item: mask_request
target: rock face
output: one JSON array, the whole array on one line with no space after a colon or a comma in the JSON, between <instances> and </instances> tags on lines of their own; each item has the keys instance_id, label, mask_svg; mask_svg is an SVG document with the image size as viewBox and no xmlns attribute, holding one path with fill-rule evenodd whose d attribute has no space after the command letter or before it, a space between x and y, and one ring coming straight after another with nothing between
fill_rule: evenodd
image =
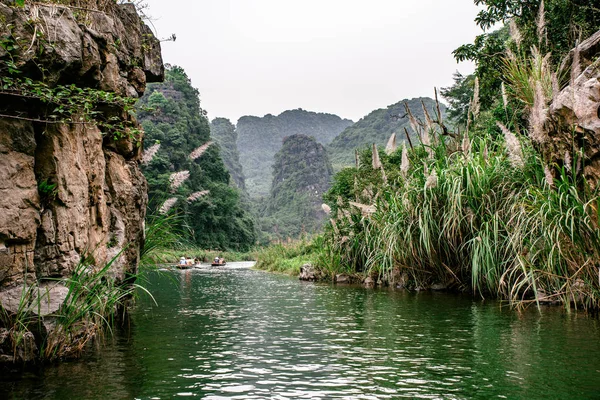
<instances>
[{"instance_id":1,"label":"rock face","mask_svg":"<svg viewBox=\"0 0 600 400\"><path fill-rule=\"evenodd\" d=\"M598 31L570 52L561 68L562 73L570 72L571 80L569 85L555 95L549 109L549 122L547 127L548 137L540 145L546 159L554 162L558 165L583 157L583 173L591 188L595 188L600 180L600 35ZM572 154L574 146L579 155ZM565 168L572 169L571 164Z\"/></svg>"},{"instance_id":2,"label":"rock face","mask_svg":"<svg viewBox=\"0 0 600 400\"><path fill-rule=\"evenodd\" d=\"M272 233L278 238L297 237L303 233L312 233L320 229L327 215L321 208L323 194L329 189L333 173L325 148L312 137L301 135L295 135L284 138L282 149L275 155L275 162L273 168L273 181L271 187L271 193L268 199L263 228Z\"/></svg>"},{"instance_id":3,"label":"rock face","mask_svg":"<svg viewBox=\"0 0 600 400\"><path fill-rule=\"evenodd\" d=\"M47 277L68 278L83 256L99 268L117 256L111 268L111 276L119 281L137 271L147 199L146 181L139 167L141 138L125 136L116 141L112 133L103 132L94 124L75 123L69 124L35 122L53 112L38 101L18 96L2 94L0 98L0 114L11 117L0 117L0 300L26 281L31 284ZM147 82L163 80L164 71L158 41L137 14L134 5L111 6L103 12L74 12L69 6L32 4L19 8L11 7L0 1L0 38L17 38L28 44L18 54L10 53L0 45L0 77L7 72L1 69L10 60L15 60L21 77L42 80L51 86L73 84L79 87L98 89L124 96L137 97L143 94ZM119 107L107 105L101 114L132 121ZM52 299L47 299L48 309L56 307ZM55 290L59 298L63 294L60 288Z\"/></svg>"}]
</instances>

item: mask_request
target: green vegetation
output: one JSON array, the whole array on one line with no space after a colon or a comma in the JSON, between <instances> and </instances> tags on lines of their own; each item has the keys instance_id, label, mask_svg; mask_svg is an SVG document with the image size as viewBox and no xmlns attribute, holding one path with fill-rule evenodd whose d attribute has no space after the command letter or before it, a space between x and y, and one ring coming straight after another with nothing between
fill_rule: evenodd
<instances>
[{"instance_id":1,"label":"green vegetation","mask_svg":"<svg viewBox=\"0 0 600 400\"><path fill-rule=\"evenodd\" d=\"M240 204L240 192L229 184L230 176L224 166L219 147L211 141L209 123L200 105L197 90L193 88L185 72L180 67L172 67L167 70L165 83L148 85L146 93L140 101L139 119L145 131L144 173L148 181L150 201L149 208L150 214L173 212L181 216L178 227L187 241L201 248L225 250L248 250L255 242L254 222L250 215Z\"/></svg>"},{"instance_id":2,"label":"green vegetation","mask_svg":"<svg viewBox=\"0 0 600 400\"><path fill-rule=\"evenodd\" d=\"M273 181L269 198L259 209L260 230L268 235L269 240L282 240L290 237L297 238L302 234L313 233L320 229L324 223L325 213L321 210L322 196L329 188L333 172L324 147L313 138L302 135L293 135L283 139L283 147L275 156L275 162L273 168Z\"/></svg>"},{"instance_id":3,"label":"green vegetation","mask_svg":"<svg viewBox=\"0 0 600 400\"><path fill-rule=\"evenodd\" d=\"M238 142L237 141L241 162L246 180L246 186L251 197L255 198L268 195L272 178L271 170L275 155L282 148L282 141L285 137L298 134L314 137L319 143L327 144L353 122L331 114L317 113L298 109L286 111L277 116L267 115L263 117L245 116L240 118L237 123Z\"/></svg>"},{"instance_id":4,"label":"green vegetation","mask_svg":"<svg viewBox=\"0 0 600 400\"><path fill-rule=\"evenodd\" d=\"M398 143L406 140L406 129L410 130L411 123L406 110L406 105L411 109L415 117L423 121L427 119L424 109L431 115L435 115L435 102L430 98L415 98L410 100L406 99L382 109L375 110L339 134L327 147L331 161L336 172L355 163L355 150L366 146L370 146L374 143L380 146L384 146L392 134L396 132ZM411 141L418 142L413 131L411 131ZM443 113L446 107L441 105Z\"/></svg>"},{"instance_id":5,"label":"green vegetation","mask_svg":"<svg viewBox=\"0 0 600 400\"><path fill-rule=\"evenodd\" d=\"M291 241L284 243L279 243L260 248L252 253L257 262L255 268L272 272L278 272L293 275L299 275L301 267L305 264L309 263L314 265L318 263L322 256L322 250L319 246L323 244L323 236L318 236L314 238Z\"/></svg>"}]
</instances>

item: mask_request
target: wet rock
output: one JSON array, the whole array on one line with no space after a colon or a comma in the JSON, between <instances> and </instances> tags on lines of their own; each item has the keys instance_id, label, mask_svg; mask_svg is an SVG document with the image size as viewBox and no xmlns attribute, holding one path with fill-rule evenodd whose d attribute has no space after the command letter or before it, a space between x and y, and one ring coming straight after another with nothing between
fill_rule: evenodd
<instances>
[{"instance_id":1,"label":"wet rock","mask_svg":"<svg viewBox=\"0 0 600 400\"><path fill-rule=\"evenodd\" d=\"M340 284L346 284L350 283L350 278L348 275L344 274L337 274L335 277L335 283Z\"/></svg>"},{"instance_id":2,"label":"wet rock","mask_svg":"<svg viewBox=\"0 0 600 400\"><path fill-rule=\"evenodd\" d=\"M316 272L314 267L309 263L306 264L305 264L300 268L300 272L299 279L305 281L314 281L317 279L316 276Z\"/></svg>"},{"instance_id":3,"label":"wet rock","mask_svg":"<svg viewBox=\"0 0 600 400\"><path fill-rule=\"evenodd\" d=\"M395 287L398 289L404 289L407 287L409 278L407 273L400 273L395 279Z\"/></svg>"},{"instance_id":4,"label":"wet rock","mask_svg":"<svg viewBox=\"0 0 600 400\"><path fill-rule=\"evenodd\" d=\"M443 283L436 283L432 285L431 285L430 289L436 291L440 291L445 290L447 289L447 285Z\"/></svg>"},{"instance_id":5,"label":"wet rock","mask_svg":"<svg viewBox=\"0 0 600 400\"><path fill-rule=\"evenodd\" d=\"M28 310L35 315L45 316L55 314L61 307L68 295L69 289L62 284L58 283L43 283L33 293L31 305Z\"/></svg>"}]
</instances>

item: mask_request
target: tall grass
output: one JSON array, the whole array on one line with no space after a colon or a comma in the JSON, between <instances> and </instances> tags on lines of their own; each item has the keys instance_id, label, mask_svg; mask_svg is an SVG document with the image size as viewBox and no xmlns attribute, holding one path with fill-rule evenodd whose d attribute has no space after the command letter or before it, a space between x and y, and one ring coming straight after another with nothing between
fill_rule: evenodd
<instances>
[{"instance_id":1,"label":"tall grass","mask_svg":"<svg viewBox=\"0 0 600 400\"><path fill-rule=\"evenodd\" d=\"M392 283L399 274L407 274L413 287L425 287L438 283L484 296L497 296L517 306L542 301L556 301L589 309L600 307L599 257L600 235L598 228L599 193L586 187L581 178L563 168L551 184L546 181L543 162L526 137L520 137L525 156L523 167L517 168L511 164L509 150L500 136L490 136L479 133L470 138L471 148L463 152L458 144L448 140L439 142L428 152L421 146L409 151L410 167L407 172L400 171L399 155L383 156L389 184L382 182L364 161L355 173L357 184L351 189L349 195L332 205L338 216L334 220L336 227L328 230L325 249L329 256L338 260L343 267L354 272L379 276ZM348 203L356 199L366 202L374 201L376 212L366 217ZM370 199L363 194L367 185L377 187L377 194ZM434 171L437 178L434 185L429 183Z\"/></svg>"}]
</instances>

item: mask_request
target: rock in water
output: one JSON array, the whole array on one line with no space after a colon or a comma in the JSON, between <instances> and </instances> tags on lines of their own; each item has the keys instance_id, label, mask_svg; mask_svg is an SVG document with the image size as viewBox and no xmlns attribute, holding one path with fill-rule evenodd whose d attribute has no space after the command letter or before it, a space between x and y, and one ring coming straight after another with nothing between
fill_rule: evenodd
<instances>
[{"instance_id":1,"label":"rock in water","mask_svg":"<svg viewBox=\"0 0 600 400\"><path fill-rule=\"evenodd\" d=\"M316 279L316 275L314 267L309 263L303 265L300 269L300 273L299 278L300 280L309 281L315 281Z\"/></svg>"}]
</instances>

